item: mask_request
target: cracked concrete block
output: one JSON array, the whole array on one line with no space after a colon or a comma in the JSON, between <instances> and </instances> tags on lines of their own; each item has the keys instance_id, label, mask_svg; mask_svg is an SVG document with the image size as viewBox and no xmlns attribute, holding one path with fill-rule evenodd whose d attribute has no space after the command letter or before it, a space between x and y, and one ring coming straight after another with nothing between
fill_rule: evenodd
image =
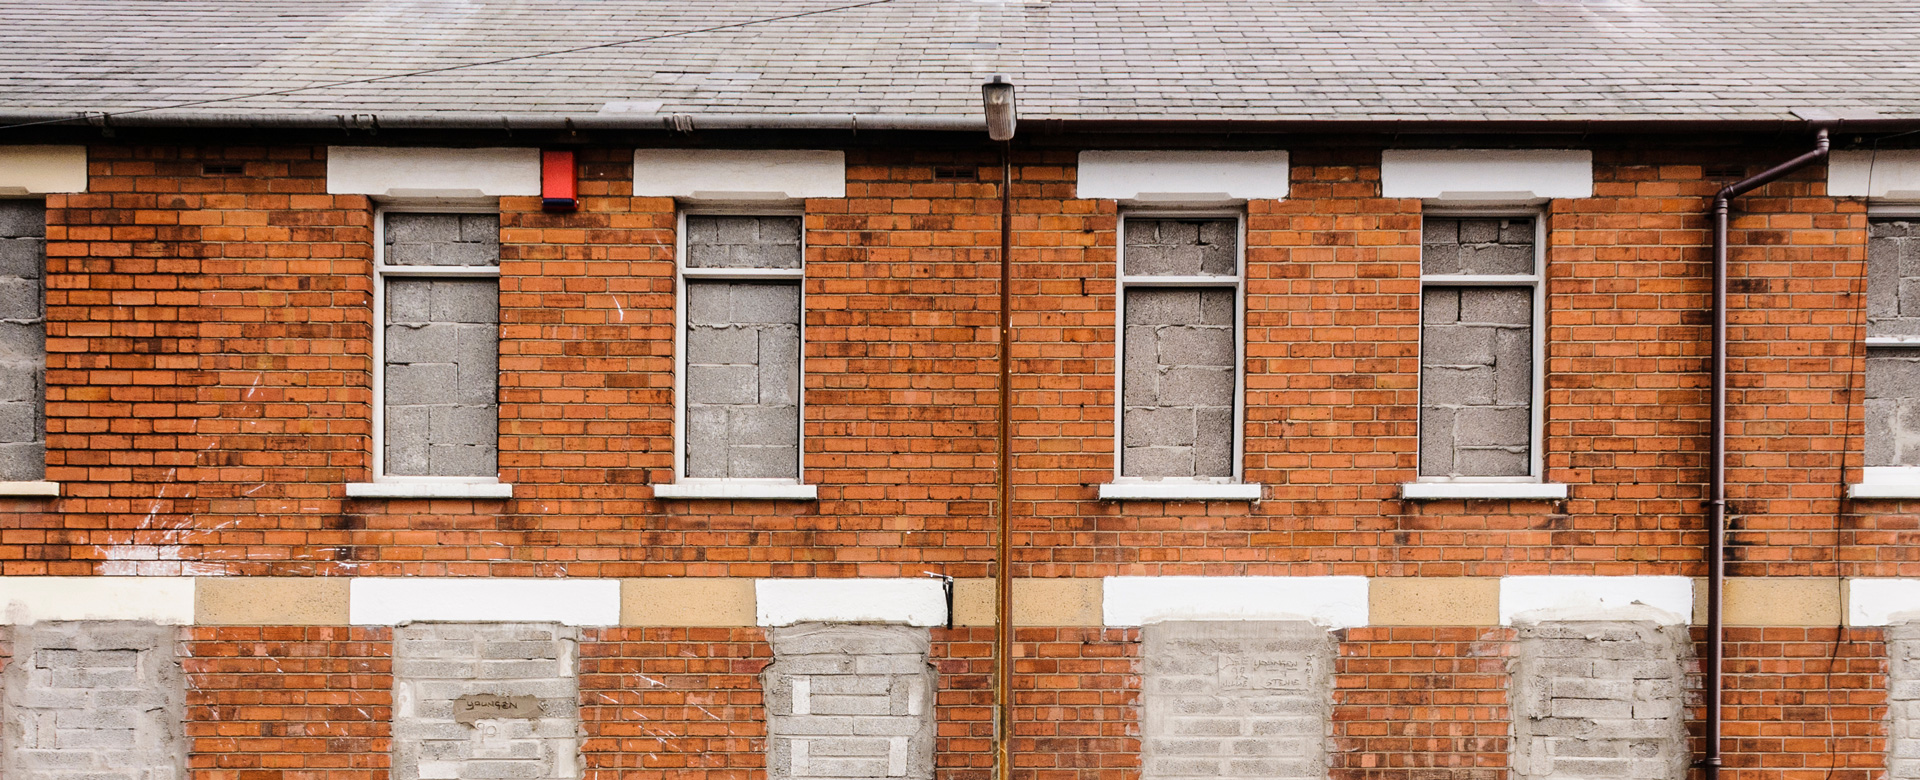
<instances>
[{"instance_id":1,"label":"cracked concrete block","mask_svg":"<svg viewBox=\"0 0 1920 780\"><path fill-rule=\"evenodd\" d=\"M1682 698L1691 644L1686 627L1634 622L1581 621L1521 624L1513 658L1509 663L1512 680L1510 692L1514 730L1511 765L1517 779L1536 780L1572 777L1617 778L1624 780L1683 780L1690 760Z\"/></svg>"},{"instance_id":2,"label":"cracked concrete block","mask_svg":"<svg viewBox=\"0 0 1920 780\"><path fill-rule=\"evenodd\" d=\"M1334 643L1331 634L1309 623L1293 621L1170 621L1143 628L1141 710L1141 755L1144 779L1244 777L1323 778L1327 770Z\"/></svg>"},{"instance_id":3,"label":"cracked concrete block","mask_svg":"<svg viewBox=\"0 0 1920 780\"><path fill-rule=\"evenodd\" d=\"M5 668L4 722L9 738L1 765L8 777L102 780L182 780L186 777L185 700L183 677L174 651L177 627L133 622L48 622L13 627L13 659Z\"/></svg>"},{"instance_id":4,"label":"cracked concrete block","mask_svg":"<svg viewBox=\"0 0 1920 780\"><path fill-rule=\"evenodd\" d=\"M384 359L388 365L440 363L452 359L458 348L458 327L452 323L402 323L390 324L385 328Z\"/></svg>"}]
</instances>

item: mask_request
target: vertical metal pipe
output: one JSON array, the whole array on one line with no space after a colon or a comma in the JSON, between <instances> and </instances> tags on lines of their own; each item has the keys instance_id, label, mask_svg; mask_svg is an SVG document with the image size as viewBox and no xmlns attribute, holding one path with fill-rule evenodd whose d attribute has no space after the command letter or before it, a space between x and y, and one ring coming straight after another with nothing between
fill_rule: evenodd
<instances>
[{"instance_id":1,"label":"vertical metal pipe","mask_svg":"<svg viewBox=\"0 0 1920 780\"><path fill-rule=\"evenodd\" d=\"M1780 178L1800 168L1826 158L1830 147L1828 130L1818 130L1814 149L1748 178L1722 188L1713 198L1711 216L1713 225L1712 290L1712 367L1709 470L1708 527L1709 534L1707 628L1709 635L1706 664L1706 748L1703 763L1705 780L1716 780L1723 762L1722 741L1724 674L1723 664L1724 650L1723 602L1726 548L1726 450L1727 296L1730 200Z\"/></svg>"},{"instance_id":2,"label":"vertical metal pipe","mask_svg":"<svg viewBox=\"0 0 1920 780\"><path fill-rule=\"evenodd\" d=\"M1013 733L1013 663L1014 628L1012 624L1011 551L1011 359L1012 266L1011 251L1012 184L1011 145L1010 140L1002 145L1001 213L1000 218L999 387L997 481L998 485L996 551L995 682L995 780L1011 780L1011 740Z\"/></svg>"}]
</instances>

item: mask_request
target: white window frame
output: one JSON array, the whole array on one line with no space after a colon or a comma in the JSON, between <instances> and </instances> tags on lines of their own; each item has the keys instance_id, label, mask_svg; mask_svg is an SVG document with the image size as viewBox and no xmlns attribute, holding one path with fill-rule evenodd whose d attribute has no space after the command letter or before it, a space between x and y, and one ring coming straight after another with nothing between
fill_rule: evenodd
<instances>
[{"instance_id":1,"label":"white window frame","mask_svg":"<svg viewBox=\"0 0 1920 780\"><path fill-rule=\"evenodd\" d=\"M1862 466L1861 482L1849 485L1848 497L1859 499L1884 498L1920 498L1920 467L1904 466ZM1867 213L1868 220L1893 219L1920 220L1920 203L1899 203L1895 204L1870 204ZM1905 348L1920 349L1920 337L1906 336L1863 337L1862 376L1864 381L1865 360L1875 348ZM1862 393L1863 429L1861 443L1864 451L1865 445L1864 392Z\"/></svg>"},{"instance_id":2,"label":"white window frame","mask_svg":"<svg viewBox=\"0 0 1920 780\"><path fill-rule=\"evenodd\" d=\"M1418 474L1418 436L1416 432L1415 481L1402 485L1402 496L1411 499L1493 498L1536 499L1566 499L1566 485L1544 481L1545 442L1544 431L1545 410L1547 309L1545 275L1548 233L1546 208L1515 205L1471 207L1425 207L1421 213L1422 236L1426 219L1532 219L1534 226L1534 256L1531 274L1428 274L1424 272L1424 239L1421 243L1420 299L1430 287L1477 287L1528 288L1531 299L1532 374L1530 382L1529 474L1522 476L1456 476ZM1416 376L1416 426L1424 407L1423 366ZM1425 347L1424 304L1419 321L1421 331L1416 354L1416 367Z\"/></svg>"},{"instance_id":3,"label":"white window frame","mask_svg":"<svg viewBox=\"0 0 1920 780\"><path fill-rule=\"evenodd\" d=\"M1124 209L1116 221L1116 260L1113 469L1110 481L1099 486L1100 500L1205 500L1250 501L1260 499L1262 485L1244 482L1246 411L1245 397L1246 337L1245 293L1247 219L1243 209ZM1234 367L1232 469L1230 477L1154 478L1124 476L1125 355L1126 310L1129 288L1232 289L1234 297ZM1134 218L1157 220L1196 220L1233 219L1237 227L1235 273L1230 276L1206 275L1142 275L1126 273L1127 221Z\"/></svg>"},{"instance_id":4,"label":"white window frame","mask_svg":"<svg viewBox=\"0 0 1920 780\"><path fill-rule=\"evenodd\" d=\"M805 283L807 236L804 208L790 206L701 204L683 205L677 210L675 228L675 289L673 398L674 402L673 482L652 485L656 498L721 499L817 500L817 486L805 483L806 338L806 288ZM797 288L799 309L796 326L798 331L797 382L796 479L687 477L685 473L688 441L687 361L689 357L687 341L688 320L687 291L690 281L791 281ZM690 216L725 217L795 217L800 219L800 267L792 269L742 268L695 268L688 265L687 221Z\"/></svg>"},{"instance_id":5,"label":"white window frame","mask_svg":"<svg viewBox=\"0 0 1920 780\"><path fill-rule=\"evenodd\" d=\"M480 278L497 280L500 276L500 265L484 266L405 266L387 265L385 255L387 214L447 214L498 215L498 207L434 204L391 204L376 207L374 214L373 234L372 438L371 468L372 482L348 484L348 496L358 498L437 498L442 497L511 498L512 485L500 482L497 470L495 476L442 476L390 475L385 473L385 378L384 345L386 329L386 281L395 278ZM497 416L500 408L497 385L495 407Z\"/></svg>"}]
</instances>

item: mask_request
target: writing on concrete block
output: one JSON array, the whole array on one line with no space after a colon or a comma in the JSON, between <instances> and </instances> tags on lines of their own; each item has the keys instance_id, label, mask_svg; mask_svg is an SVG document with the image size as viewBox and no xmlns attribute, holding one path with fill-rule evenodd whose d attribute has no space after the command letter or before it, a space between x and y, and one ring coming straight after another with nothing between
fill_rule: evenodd
<instances>
[{"instance_id":1,"label":"writing on concrete block","mask_svg":"<svg viewBox=\"0 0 1920 780\"><path fill-rule=\"evenodd\" d=\"M455 722L471 726L479 719L531 719L540 717L542 713L538 697L528 695L506 696L490 694L466 694L454 700L453 714Z\"/></svg>"}]
</instances>

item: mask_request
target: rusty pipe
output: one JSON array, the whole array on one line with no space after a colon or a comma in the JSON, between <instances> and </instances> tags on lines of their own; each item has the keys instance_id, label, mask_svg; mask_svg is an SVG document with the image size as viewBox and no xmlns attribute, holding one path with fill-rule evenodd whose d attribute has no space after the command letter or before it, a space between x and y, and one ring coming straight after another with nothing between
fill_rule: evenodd
<instances>
[{"instance_id":1,"label":"rusty pipe","mask_svg":"<svg viewBox=\"0 0 1920 780\"><path fill-rule=\"evenodd\" d=\"M1728 234L1731 200L1827 157L1830 147L1829 132L1821 128L1816 135L1815 148L1758 174L1725 186L1714 197L1711 208L1713 243L1712 292L1712 397L1710 421L1709 488L1707 528L1709 532L1707 620L1708 641L1706 710L1705 780L1716 780L1722 763L1722 698L1724 690L1724 643L1723 606L1726 546L1726 418Z\"/></svg>"},{"instance_id":2,"label":"rusty pipe","mask_svg":"<svg viewBox=\"0 0 1920 780\"><path fill-rule=\"evenodd\" d=\"M1012 276L1011 247L1012 187L1011 140L1002 144L1001 213L1000 217L999 386L997 481L996 586L995 650L995 780L1009 780L1011 776L1011 741L1013 730L1013 643L1011 568L1011 407L1011 346Z\"/></svg>"}]
</instances>

